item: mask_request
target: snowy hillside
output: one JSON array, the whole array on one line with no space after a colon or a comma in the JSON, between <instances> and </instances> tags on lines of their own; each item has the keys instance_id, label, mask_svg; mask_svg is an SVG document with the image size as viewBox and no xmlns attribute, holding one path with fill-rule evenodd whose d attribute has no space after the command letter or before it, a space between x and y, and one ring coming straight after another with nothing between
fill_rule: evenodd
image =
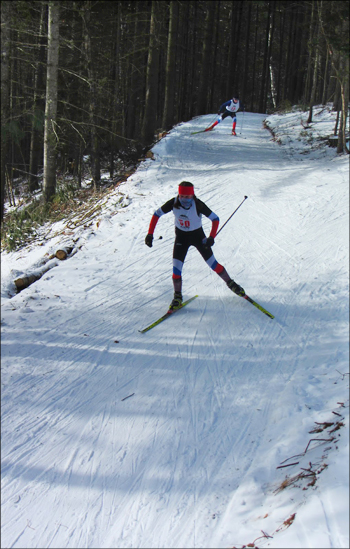
<instances>
[{"instance_id":1,"label":"snowy hillside","mask_svg":"<svg viewBox=\"0 0 350 549\"><path fill-rule=\"evenodd\" d=\"M214 115L203 116L177 126L153 148L154 159L145 160L127 182L110 194L103 211L90 228L66 228L63 222L52 228L46 240L15 253L2 254L2 365L2 501L1 546L17 548L110 548L114 547L183 548L269 547L274 548L344 548L349 546L348 399L349 377L348 332L349 326L348 157L326 146L323 138L333 132L334 112L317 109L310 129L302 129L300 112L270 116L267 121L275 136L263 128L264 115L238 113L238 137L230 136L231 124L226 119L211 133L190 135L210 124ZM144 243L153 211L175 195L180 181L192 181L198 196L225 222L246 194L248 198L218 236L213 249L215 256L247 293L275 316L273 320L231 292L194 249L190 249L183 271L183 298L198 294L199 298L145 335L138 332L165 312L173 296L172 279L173 214L160 218L151 250ZM64 236L78 240L79 251L65 261L52 260L52 268L35 283L15 296L14 278L36 271ZM203 228L208 232L211 223L203 217Z\"/></svg>"}]
</instances>

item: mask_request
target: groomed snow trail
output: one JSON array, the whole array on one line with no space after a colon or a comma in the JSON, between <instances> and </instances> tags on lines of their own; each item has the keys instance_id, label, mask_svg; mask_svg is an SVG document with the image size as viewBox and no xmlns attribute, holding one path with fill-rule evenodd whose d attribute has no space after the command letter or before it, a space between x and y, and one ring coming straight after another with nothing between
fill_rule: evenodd
<instances>
[{"instance_id":1,"label":"groomed snow trail","mask_svg":"<svg viewBox=\"0 0 350 549\"><path fill-rule=\"evenodd\" d=\"M326 503L316 491L288 490L273 494L286 475L299 469L275 470L283 460L304 450L314 421L326 420L346 393L337 372L348 370L348 205L347 167L336 158L315 160L278 146L262 126L264 115L245 113L243 134L232 138L228 122L209 134L189 135L210 123L210 115L177 126L153 150L156 159L146 161L123 187L131 203L116 215L105 217L81 251L8 302L3 309L2 368L2 547L141 547L232 547L250 543L265 531L275 531L291 514L297 512L298 547L316 547L315 540L323 531L322 547L345 547L346 540L338 534L336 513L326 512L316 532L303 520L302 507L313 496L325 510ZM193 181L197 195L219 215L222 225L245 196L249 197L219 235L212 252L247 293L275 316L274 321L231 292L194 249L190 249L183 271L184 298L199 294L195 301L146 334L137 332L164 313L172 297L173 215L162 216L157 226L152 250L143 244L152 212L175 194L179 181ZM286 547L281 538L259 540L259 546ZM321 449L308 459L320 459L329 452L329 464L337 451ZM203 219L205 231L211 223Z\"/></svg>"}]
</instances>

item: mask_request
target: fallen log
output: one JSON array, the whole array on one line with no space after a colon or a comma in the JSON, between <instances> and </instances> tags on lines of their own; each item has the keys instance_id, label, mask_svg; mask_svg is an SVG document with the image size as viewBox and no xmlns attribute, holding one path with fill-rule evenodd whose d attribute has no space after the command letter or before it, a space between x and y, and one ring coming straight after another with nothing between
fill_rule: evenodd
<instances>
[{"instance_id":1,"label":"fallen log","mask_svg":"<svg viewBox=\"0 0 350 549\"><path fill-rule=\"evenodd\" d=\"M58 265L57 260L64 260L74 252L75 254L79 248L71 241L65 243L53 254L43 259L40 268L36 268L33 272L27 275L25 274L14 281L16 288L18 293L32 284L38 280L48 271L52 268Z\"/></svg>"},{"instance_id":2,"label":"fallen log","mask_svg":"<svg viewBox=\"0 0 350 549\"><path fill-rule=\"evenodd\" d=\"M63 247L56 251L55 256L57 259L61 260L65 260L69 254L73 251L73 247L69 246L70 247Z\"/></svg>"},{"instance_id":3,"label":"fallen log","mask_svg":"<svg viewBox=\"0 0 350 549\"><path fill-rule=\"evenodd\" d=\"M24 289L28 287L36 281L40 279L44 274L56 265L56 264L52 265L46 265L40 272L36 272L31 274L27 276L25 275L15 280L14 283L16 287L18 293Z\"/></svg>"}]
</instances>

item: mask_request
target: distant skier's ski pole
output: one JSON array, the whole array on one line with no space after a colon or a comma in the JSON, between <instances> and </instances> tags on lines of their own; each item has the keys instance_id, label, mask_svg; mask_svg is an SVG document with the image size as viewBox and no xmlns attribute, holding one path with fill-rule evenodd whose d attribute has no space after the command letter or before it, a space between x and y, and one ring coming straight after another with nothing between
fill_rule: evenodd
<instances>
[{"instance_id":1,"label":"distant skier's ski pole","mask_svg":"<svg viewBox=\"0 0 350 549\"><path fill-rule=\"evenodd\" d=\"M248 197L249 196L245 196L243 200L236 209L230 216L227 220L222 226L218 232L217 231L216 237L232 217L237 211L243 203Z\"/></svg>"},{"instance_id":2,"label":"distant skier's ski pole","mask_svg":"<svg viewBox=\"0 0 350 549\"><path fill-rule=\"evenodd\" d=\"M243 109L243 113L241 125L240 134L241 136L242 132L244 117L245 109Z\"/></svg>"},{"instance_id":3,"label":"distant skier's ski pole","mask_svg":"<svg viewBox=\"0 0 350 549\"><path fill-rule=\"evenodd\" d=\"M205 133L210 127L213 123L216 118L216 116L204 130L194 131L196 132L191 132L191 135L193 135L201 133Z\"/></svg>"},{"instance_id":4,"label":"distant skier's ski pole","mask_svg":"<svg viewBox=\"0 0 350 549\"><path fill-rule=\"evenodd\" d=\"M214 118L209 124L206 129L207 129L213 124L216 119L216 115Z\"/></svg>"}]
</instances>

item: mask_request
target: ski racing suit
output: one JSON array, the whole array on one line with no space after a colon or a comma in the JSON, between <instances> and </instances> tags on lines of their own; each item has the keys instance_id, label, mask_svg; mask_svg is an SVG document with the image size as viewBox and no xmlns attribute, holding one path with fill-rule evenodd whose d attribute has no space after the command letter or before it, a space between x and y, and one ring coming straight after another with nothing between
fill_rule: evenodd
<instances>
[{"instance_id":1,"label":"ski racing suit","mask_svg":"<svg viewBox=\"0 0 350 549\"><path fill-rule=\"evenodd\" d=\"M222 265L218 263L212 251L211 246L207 244L207 239L203 229L201 219L203 214L212 221L210 237L214 239L217 233L219 222L219 217L203 202L195 196L189 208L184 208L180 203L178 197L172 198L154 212L149 228L149 234L153 235L156 226L160 217L172 211L175 217L175 240L173 250L173 275L172 275L175 292L181 292L182 284L182 271L185 259L189 248L193 246L197 249L211 269L217 273L226 283L231 280L226 270Z\"/></svg>"}]
</instances>

